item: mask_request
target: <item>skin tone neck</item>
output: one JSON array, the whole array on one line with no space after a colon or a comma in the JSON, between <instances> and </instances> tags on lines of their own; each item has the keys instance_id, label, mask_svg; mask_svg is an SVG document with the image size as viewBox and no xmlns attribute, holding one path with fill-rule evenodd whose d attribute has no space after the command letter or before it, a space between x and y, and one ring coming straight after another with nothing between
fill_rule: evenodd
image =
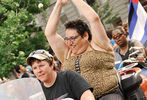
<instances>
[{"instance_id":1,"label":"skin tone neck","mask_svg":"<svg viewBox=\"0 0 147 100\"><path fill-rule=\"evenodd\" d=\"M125 54L128 50L128 42L126 45L122 46L120 46L120 54L125 55Z\"/></svg>"},{"instance_id":2,"label":"skin tone neck","mask_svg":"<svg viewBox=\"0 0 147 100\"><path fill-rule=\"evenodd\" d=\"M55 83L57 76L57 74L54 70L48 78L48 80L43 82L44 86L46 87L50 87Z\"/></svg>"},{"instance_id":3,"label":"skin tone neck","mask_svg":"<svg viewBox=\"0 0 147 100\"><path fill-rule=\"evenodd\" d=\"M123 44L122 44L118 47L120 47L120 54L125 55L125 54L128 50L129 47L127 46L129 46L128 43L128 42L125 35L124 35L121 37L125 39L123 39Z\"/></svg>"},{"instance_id":4,"label":"skin tone neck","mask_svg":"<svg viewBox=\"0 0 147 100\"><path fill-rule=\"evenodd\" d=\"M87 51L91 50L90 44L88 43L84 43L83 47L82 45L80 49L79 47L79 50L75 53L73 53L73 55L78 56L82 54Z\"/></svg>"}]
</instances>

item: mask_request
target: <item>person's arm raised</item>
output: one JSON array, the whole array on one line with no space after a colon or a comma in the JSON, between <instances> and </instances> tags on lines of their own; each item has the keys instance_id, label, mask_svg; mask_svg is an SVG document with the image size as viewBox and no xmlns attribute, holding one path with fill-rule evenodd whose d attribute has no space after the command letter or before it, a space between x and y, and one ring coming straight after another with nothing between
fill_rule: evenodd
<instances>
[{"instance_id":1,"label":"person's arm raised","mask_svg":"<svg viewBox=\"0 0 147 100\"><path fill-rule=\"evenodd\" d=\"M91 27L92 39L91 43L94 48L96 47L97 49L97 47L100 48L105 51L111 51L109 52L113 51L113 49L110 43L110 41L107 36L103 25L102 24L100 19L96 12L86 3L82 0L72 0L72 1L74 4L78 9L85 17L89 22L89 23Z\"/></svg>"},{"instance_id":2,"label":"person's arm raised","mask_svg":"<svg viewBox=\"0 0 147 100\"><path fill-rule=\"evenodd\" d=\"M45 35L51 47L55 53L55 54L60 61L63 62L64 60L65 51L67 50L67 46L65 45L64 40L60 35L56 33L58 26L60 18L62 7L64 5L69 1L67 0L57 0L57 1L51 14L48 20L45 30Z\"/></svg>"}]
</instances>

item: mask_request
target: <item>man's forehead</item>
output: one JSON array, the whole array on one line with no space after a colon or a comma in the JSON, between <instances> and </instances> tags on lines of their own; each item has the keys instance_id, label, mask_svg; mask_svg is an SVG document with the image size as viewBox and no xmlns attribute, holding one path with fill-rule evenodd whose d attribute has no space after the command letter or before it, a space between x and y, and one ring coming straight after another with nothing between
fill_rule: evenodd
<instances>
[{"instance_id":1,"label":"man's forehead","mask_svg":"<svg viewBox=\"0 0 147 100\"><path fill-rule=\"evenodd\" d=\"M31 62L33 66L33 64L38 64L42 62L44 60L35 59Z\"/></svg>"}]
</instances>

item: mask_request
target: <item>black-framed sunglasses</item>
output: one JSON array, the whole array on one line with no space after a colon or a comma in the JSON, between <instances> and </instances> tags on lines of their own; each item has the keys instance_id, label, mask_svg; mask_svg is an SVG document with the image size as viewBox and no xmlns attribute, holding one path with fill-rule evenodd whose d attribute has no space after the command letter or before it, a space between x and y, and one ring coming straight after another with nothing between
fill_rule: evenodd
<instances>
[{"instance_id":1,"label":"black-framed sunglasses","mask_svg":"<svg viewBox=\"0 0 147 100\"><path fill-rule=\"evenodd\" d=\"M64 40L66 41L70 40L68 41L73 41L79 37L81 35L75 35L77 36L72 36L68 38L69 37L65 37Z\"/></svg>"},{"instance_id":2,"label":"black-framed sunglasses","mask_svg":"<svg viewBox=\"0 0 147 100\"><path fill-rule=\"evenodd\" d=\"M120 33L116 33L118 34L112 36L113 39L118 39L124 34Z\"/></svg>"},{"instance_id":3,"label":"black-framed sunglasses","mask_svg":"<svg viewBox=\"0 0 147 100\"><path fill-rule=\"evenodd\" d=\"M44 50L35 50L37 51L33 51L29 56L33 56L35 54L45 54L43 53L47 54L45 52L47 51Z\"/></svg>"}]
</instances>

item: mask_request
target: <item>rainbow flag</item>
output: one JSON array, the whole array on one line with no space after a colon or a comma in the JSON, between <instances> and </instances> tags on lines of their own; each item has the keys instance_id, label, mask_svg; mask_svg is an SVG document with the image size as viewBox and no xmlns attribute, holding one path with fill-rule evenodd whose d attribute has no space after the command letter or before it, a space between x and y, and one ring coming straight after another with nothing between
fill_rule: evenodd
<instances>
[{"instance_id":1,"label":"rainbow flag","mask_svg":"<svg viewBox=\"0 0 147 100\"><path fill-rule=\"evenodd\" d=\"M135 39L141 41L145 46L146 48L147 46L147 14L146 12L139 1L140 0L130 0L129 11L129 21L128 19L129 23L129 33L130 39Z\"/></svg>"}]
</instances>

